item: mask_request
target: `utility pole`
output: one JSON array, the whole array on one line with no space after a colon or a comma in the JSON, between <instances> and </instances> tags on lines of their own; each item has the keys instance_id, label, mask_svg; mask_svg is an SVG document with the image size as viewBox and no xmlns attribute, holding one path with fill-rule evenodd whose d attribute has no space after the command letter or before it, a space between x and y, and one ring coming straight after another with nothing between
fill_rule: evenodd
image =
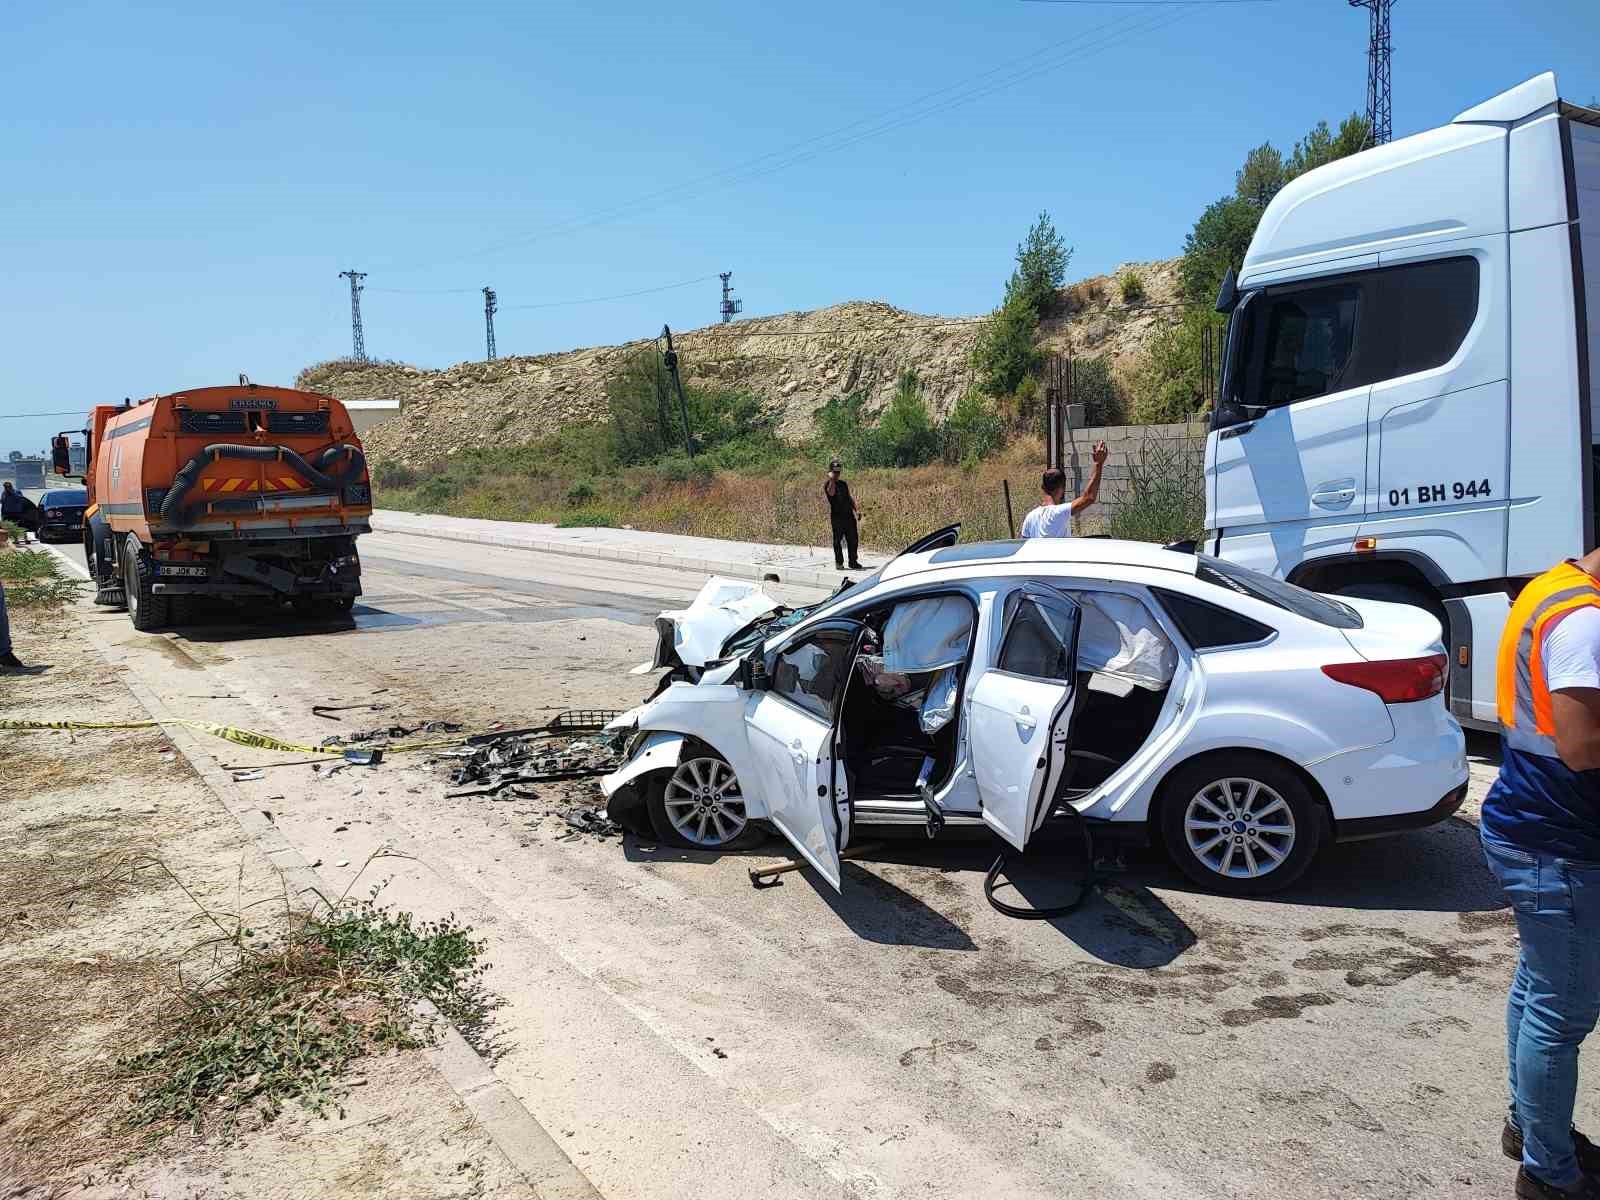
<instances>
[{"instance_id":1,"label":"utility pole","mask_svg":"<svg viewBox=\"0 0 1600 1200\"><path fill-rule=\"evenodd\" d=\"M670 376L674 384L679 403L684 432L686 453L692 457L694 453L694 449L685 397L679 370L678 356L673 347L671 329L665 324L661 336L666 339L667 347L663 360Z\"/></svg>"},{"instance_id":2,"label":"utility pole","mask_svg":"<svg viewBox=\"0 0 1600 1200\"><path fill-rule=\"evenodd\" d=\"M730 282L732 271L719 273L722 287L722 296L719 309L721 323L729 323L734 315L742 311L742 300L732 298Z\"/></svg>"},{"instance_id":3,"label":"utility pole","mask_svg":"<svg viewBox=\"0 0 1600 1200\"><path fill-rule=\"evenodd\" d=\"M353 357L357 362L367 362L367 357L364 346L364 339L359 297L363 289L362 282L368 273L351 270L339 272L340 277L346 277L350 280L352 321Z\"/></svg>"},{"instance_id":4,"label":"utility pole","mask_svg":"<svg viewBox=\"0 0 1600 1200\"><path fill-rule=\"evenodd\" d=\"M486 343L486 360L493 362L496 358L496 349L493 317L497 309L497 299L495 291L486 285L482 290L485 301Z\"/></svg>"},{"instance_id":5,"label":"utility pole","mask_svg":"<svg viewBox=\"0 0 1600 1200\"><path fill-rule=\"evenodd\" d=\"M1384 145L1392 140L1391 64L1392 54L1391 27L1391 12L1394 0L1347 0L1352 7L1365 8L1370 11L1366 115L1372 145Z\"/></svg>"}]
</instances>

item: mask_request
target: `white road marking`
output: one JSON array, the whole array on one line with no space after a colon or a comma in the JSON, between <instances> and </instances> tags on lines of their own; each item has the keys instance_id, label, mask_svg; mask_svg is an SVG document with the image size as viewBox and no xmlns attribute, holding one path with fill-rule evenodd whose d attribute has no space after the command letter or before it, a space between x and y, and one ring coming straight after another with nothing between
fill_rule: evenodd
<instances>
[{"instance_id":1,"label":"white road marking","mask_svg":"<svg viewBox=\"0 0 1600 1200\"><path fill-rule=\"evenodd\" d=\"M49 543L39 542L38 545L43 549L51 553L84 579L88 581L91 577L86 567L78 563Z\"/></svg>"}]
</instances>

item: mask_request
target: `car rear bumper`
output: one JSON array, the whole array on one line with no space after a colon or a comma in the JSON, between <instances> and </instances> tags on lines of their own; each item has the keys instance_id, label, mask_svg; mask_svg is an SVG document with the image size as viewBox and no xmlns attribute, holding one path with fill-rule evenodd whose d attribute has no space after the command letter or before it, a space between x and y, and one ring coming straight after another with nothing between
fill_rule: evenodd
<instances>
[{"instance_id":1,"label":"car rear bumper","mask_svg":"<svg viewBox=\"0 0 1600 1200\"><path fill-rule=\"evenodd\" d=\"M1333 819L1336 840L1348 840L1425 827L1445 819L1460 806L1468 776L1464 733L1437 696L1427 701L1388 705L1396 736L1383 744L1336 755L1306 767L1327 796Z\"/></svg>"},{"instance_id":2,"label":"car rear bumper","mask_svg":"<svg viewBox=\"0 0 1600 1200\"><path fill-rule=\"evenodd\" d=\"M1356 841L1426 828L1448 819L1460 809L1466 798L1468 786L1465 782L1446 794L1432 807L1415 812L1373 817L1349 819L1335 822L1334 839L1340 842Z\"/></svg>"}]
</instances>

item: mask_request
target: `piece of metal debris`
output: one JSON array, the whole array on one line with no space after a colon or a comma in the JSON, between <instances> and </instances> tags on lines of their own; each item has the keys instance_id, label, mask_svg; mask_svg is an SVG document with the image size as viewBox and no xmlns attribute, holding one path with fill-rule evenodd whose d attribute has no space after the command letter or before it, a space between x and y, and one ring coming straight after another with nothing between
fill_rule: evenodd
<instances>
[{"instance_id":1,"label":"piece of metal debris","mask_svg":"<svg viewBox=\"0 0 1600 1200\"><path fill-rule=\"evenodd\" d=\"M236 772L232 777L234 782L243 782L264 779L264 771L260 769L251 769L246 771Z\"/></svg>"},{"instance_id":2,"label":"piece of metal debris","mask_svg":"<svg viewBox=\"0 0 1600 1200\"><path fill-rule=\"evenodd\" d=\"M312 715L324 719L334 721L342 721L341 717L331 715L335 713L356 710L365 710L377 712L386 711L390 706L386 704L361 703L344 705L313 705L311 709Z\"/></svg>"}]
</instances>

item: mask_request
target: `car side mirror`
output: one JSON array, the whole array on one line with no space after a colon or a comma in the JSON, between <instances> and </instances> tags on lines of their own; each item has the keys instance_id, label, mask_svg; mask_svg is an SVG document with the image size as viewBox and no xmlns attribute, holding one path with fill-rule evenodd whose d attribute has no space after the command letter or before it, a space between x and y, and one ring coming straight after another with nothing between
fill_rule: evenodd
<instances>
[{"instance_id":1,"label":"car side mirror","mask_svg":"<svg viewBox=\"0 0 1600 1200\"><path fill-rule=\"evenodd\" d=\"M738 678L740 689L755 691L767 690L770 686L770 679L766 670L764 659L759 652L741 659L738 668Z\"/></svg>"}]
</instances>

